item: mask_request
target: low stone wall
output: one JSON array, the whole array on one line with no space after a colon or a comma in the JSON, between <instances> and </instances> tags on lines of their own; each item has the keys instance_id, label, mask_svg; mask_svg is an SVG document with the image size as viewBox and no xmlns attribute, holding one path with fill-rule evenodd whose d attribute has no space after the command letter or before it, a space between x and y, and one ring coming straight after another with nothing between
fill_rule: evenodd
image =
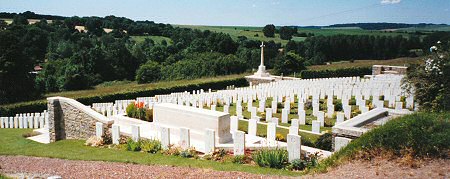
<instances>
[{"instance_id":1,"label":"low stone wall","mask_svg":"<svg viewBox=\"0 0 450 179\"><path fill-rule=\"evenodd\" d=\"M401 66L396 66L378 65L373 65L372 70L372 75L387 74L392 74L405 75L407 71L407 67Z\"/></svg>"},{"instance_id":2,"label":"low stone wall","mask_svg":"<svg viewBox=\"0 0 450 179\"><path fill-rule=\"evenodd\" d=\"M75 100L67 98L61 97L50 97L52 98L47 98L48 102L49 123L50 141L53 142L58 140L69 139L86 139L94 135L96 130L95 126L96 122L102 122L104 127L104 131L106 131L110 128L114 121L96 112L90 108L82 104Z\"/></svg>"}]
</instances>

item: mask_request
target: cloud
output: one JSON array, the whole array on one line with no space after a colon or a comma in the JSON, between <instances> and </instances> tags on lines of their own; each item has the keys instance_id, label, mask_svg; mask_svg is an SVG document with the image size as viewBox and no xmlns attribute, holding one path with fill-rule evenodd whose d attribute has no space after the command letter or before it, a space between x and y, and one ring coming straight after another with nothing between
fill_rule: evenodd
<instances>
[{"instance_id":1,"label":"cloud","mask_svg":"<svg viewBox=\"0 0 450 179\"><path fill-rule=\"evenodd\" d=\"M401 0L381 0L381 4L397 4L401 2Z\"/></svg>"}]
</instances>

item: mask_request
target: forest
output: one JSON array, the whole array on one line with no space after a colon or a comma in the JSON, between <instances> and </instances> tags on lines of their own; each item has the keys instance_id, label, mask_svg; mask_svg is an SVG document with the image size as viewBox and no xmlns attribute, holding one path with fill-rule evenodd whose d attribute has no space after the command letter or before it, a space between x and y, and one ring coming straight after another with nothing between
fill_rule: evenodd
<instances>
[{"instance_id":1,"label":"forest","mask_svg":"<svg viewBox=\"0 0 450 179\"><path fill-rule=\"evenodd\" d=\"M27 12L19 14L0 13L1 17L13 17L12 23L8 24L4 21L0 21L0 97L0 104L9 103L37 98L46 93L51 92L87 89L104 82L120 80L136 81L140 83L148 83L163 80L194 79L200 77L242 73L251 70L259 65L260 51L260 41L250 40L243 36L234 41L229 34L175 27L169 24L156 23L152 21L134 21L128 18L111 16L101 17L64 17L56 16L49 24L46 19L30 25L27 18L49 18L53 16L39 15ZM332 61L354 59L387 59L391 58L417 55L411 50L422 49L426 52L432 42L450 37L449 32L437 32L422 39L413 35L406 37L402 36L386 37L363 35L352 35L312 36L301 42L290 41L284 46L273 41L264 42L266 46L265 51L266 66L276 74L288 75L306 69L305 66L325 63ZM130 36L162 36L172 39L171 43L164 40L159 44L149 38L138 43ZM298 34L297 29L290 27L272 30L276 33L285 32L290 36ZM35 73L34 68L39 65L43 67L41 71ZM76 26L84 26L86 30L77 30ZM104 29L113 29L108 34Z\"/></svg>"}]
</instances>

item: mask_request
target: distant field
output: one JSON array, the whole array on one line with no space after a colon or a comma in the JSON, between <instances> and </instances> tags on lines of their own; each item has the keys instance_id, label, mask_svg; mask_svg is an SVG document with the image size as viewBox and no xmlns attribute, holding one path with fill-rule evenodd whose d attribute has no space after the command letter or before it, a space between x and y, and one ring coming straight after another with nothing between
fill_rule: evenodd
<instances>
[{"instance_id":1,"label":"distant field","mask_svg":"<svg viewBox=\"0 0 450 179\"><path fill-rule=\"evenodd\" d=\"M169 37L157 36L132 36L130 37L138 43L139 43L143 42L146 38L148 38L152 39L155 43L160 44L161 44L162 40L165 40L168 44L172 44L172 39L168 38Z\"/></svg>"},{"instance_id":2,"label":"distant field","mask_svg":"<svg viewBox=\"0 0 450 179\"><path fill-rule=\"evenodd\" d=\"M407 31L450 31L450 26L448 25L436 25L434 26L420 27L416 27L404 28L398 29L396 30Z\"/></svg>"},{"instance_id":3,"label":"distant field","mask_svg":"<svg viewBox=\"0 0 450 179\"><path fill-rule=\"evenodd\" d=\"M400 58L388 60L355 60L352 64L348 61L335 62L329 65L318 65L310 66L309 65L308 70L330 70L346 68L357 67L370 67L374 65L385 65L402 66L410 64L416 64L421 62L423 58L424 57L420 57L410 58L406 57L404 58Z\"/></svg>"},{"instance_id":4,"label":"distant field","mask_svg":"<svg viewBox=\"0 0 450 179\"><path fill-rule=\"evenodd\" d=\"M262 31L262 27L235 26L212 26L190 25L173 25L176 27L189 28L196 29L204 31L204 30L208 30L216 32L220 32L229 34L232 38L236 40L240 36L244 36L249 39L261 41L268 41L272 40L278 43L286 44L289 41L280 39L278 34L273 38L265 37ZM321 29L305 28L299 28L298 31L300 33L312 33L315 35L322 35L326 36L342 34L345 35L363 35L386 36L394 36L401 35L408 36L408 34L404 32L387 32L375 30L364 30L360 28L351 27L347 28L325 28ZM293 41L304 41L307 37L293 37ZM257 34L259 36L254 36Z\"/></svg>"}]
</instances>

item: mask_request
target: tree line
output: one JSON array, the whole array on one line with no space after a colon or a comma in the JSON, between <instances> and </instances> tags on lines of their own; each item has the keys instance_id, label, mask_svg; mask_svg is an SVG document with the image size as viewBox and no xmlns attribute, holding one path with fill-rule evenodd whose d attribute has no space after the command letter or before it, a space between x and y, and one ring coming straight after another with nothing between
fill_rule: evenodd
<instances>
[{"instance_id":1,"label":"tree line","mask_svg":"<svg viewBox=\"0 0 450 179\"><path fill-rule=\"evenodd\" d=\"M111 16L101 17L68 17L61 20L53 18L50 24L44 19L34 24L28 24L27 17L22 14L15 14L12 24L0 23L0 104L33 99L39 97L45 93L72 90L87 89L104 82L118 80L136 80L139 84L164 80L192 79L207 76L213 76L240 73L253 70L260 64L260 41L251 40L244 36L240 36L236 39L232 39L230 35L207 30L203 31L186 28L173 27L169 24L163 24L150 21L134 21L128 18ZM265 65L276 74L288 75L306 69L307 65L318 64L341 59L384 59L409 55L409 49L421 48L426 44L446 36L442 34L426 36L423 40L415 37L392 37L337 35L333 36L310 36L303 42L290 41L284 46L273 41L265 42ZM132 36L161 36L170 38L171 42L163 40L159 43L147 38L141 42L133 40ZM274 31L291 34L296 33L296 29L291 26ZM43 70L35 74L33 68L37 65L41 65ZM78 31L74 26L84 26L86 31ZM113 29L110 33L105 33L104 28Z\"/></svg>"}]
</instances>

